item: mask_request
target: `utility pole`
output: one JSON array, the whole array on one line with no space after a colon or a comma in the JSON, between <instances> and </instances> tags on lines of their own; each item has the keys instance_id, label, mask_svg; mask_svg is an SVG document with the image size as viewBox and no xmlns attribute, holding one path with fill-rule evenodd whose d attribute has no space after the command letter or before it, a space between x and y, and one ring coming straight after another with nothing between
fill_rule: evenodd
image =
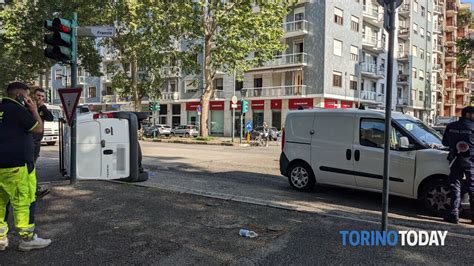
<instances>
[{"instance_id":1,"label":"utility pole","mask_svg":"<svg viewBox=\"0 0 474 266\"><path fill-rule=\"evenodd\" d=\"M72 54L73 52L71 63L71 87L76 89L77 85L77 28L78 24L77 21L77 14L78 13L74 12L72 22L72 34L73 38L72 47L73 45ZM71 125L71 159L70 180L70 184L74 184L77 182L76 163L76 138L77 134L76 119L76 113L73 109L73 113Z\"/></svg>"},{"instance_id":2,"label":"utility pole","mask_svg":"<svg viewBox=\"0 0 474 266\"><path fill-rule=\"evenodd\" d=\"M387 65L388 66L386 83L387 87L386 92L385 115L384 153L383 184L382 203L382 212L381 231L388 231L388 215L389 193L390 160L391 115L393 75L394 48L395 18L396 8L400 6L403 0L378 0L378 3L384 7L384 27L388 32L389 48L388 46Z\"/></svg>"},{"instance_id":3,"label":"utility pole","mask_svg":"<svg viewBox=\"0 0 474 266\"><path fill-rule=\"evenodd\" d=\"M235 137L235 108L232 108L232 132L231 130L232 138L232 143L234 143ZM235 97L236 74L236 72L234 68L233 79L233 97Z\"/></svg>"}]
</instances>

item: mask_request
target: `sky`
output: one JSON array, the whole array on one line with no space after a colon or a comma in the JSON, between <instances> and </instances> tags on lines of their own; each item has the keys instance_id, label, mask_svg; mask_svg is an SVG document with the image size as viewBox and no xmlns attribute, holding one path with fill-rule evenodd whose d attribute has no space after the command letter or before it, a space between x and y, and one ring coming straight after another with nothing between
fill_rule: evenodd
<instances>
[{"instance_id":1,"label":"sky","mask_svg":"<svg viewBox=\"0 0 474 266\"><path fill-rule=\"evenodd\" d=\"M474 0L461 0L461 3L471 3L471 10L473 10L474 6Z\"/></svg>"}]
</instances>

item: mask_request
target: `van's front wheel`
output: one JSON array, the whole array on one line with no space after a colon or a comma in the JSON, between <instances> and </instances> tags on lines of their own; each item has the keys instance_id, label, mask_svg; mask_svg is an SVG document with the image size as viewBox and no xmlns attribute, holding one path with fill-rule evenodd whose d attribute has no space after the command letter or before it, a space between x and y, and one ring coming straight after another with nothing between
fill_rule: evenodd
<instances>
[{"instance_id":1,"label":"van's front wheel","mask_svg":"<svg viewBox=\"0 0 474 266\"><path fill-rule=\"evenodd\" d=\"M439 179L433 179L423 186L419 200L423 208L427 210L433 214L438 216L442 216L450 209L451 193L449 184L447 180Z\"/></svg>"},{"instance_id":2,"label":"van's front wheel","mask_svg":"<svg viewBox=\"0 0 474 266\"><path fill-rule=\"evenodd\" d=\"M314 187L315 183L315 178L313 173L310 167L306 164L302 162L298 162L290 166L288 177L290 185L297 190L302 191L308 191L312 189Z\"/></svg>"}]
</instances>

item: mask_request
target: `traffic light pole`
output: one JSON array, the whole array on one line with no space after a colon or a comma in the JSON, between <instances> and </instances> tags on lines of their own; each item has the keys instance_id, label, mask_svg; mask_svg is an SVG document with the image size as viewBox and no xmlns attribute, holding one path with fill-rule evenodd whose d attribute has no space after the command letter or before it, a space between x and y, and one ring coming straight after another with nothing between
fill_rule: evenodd
<instances>
[{"instance_id":1,"label":"traffic light pole","mask_svg":"<svg viewBox=\"0 0 474 266\"><path fill-rule=\"evenodd\" d=\"M72 49L71 72L71 87L76 89L77 85L77 27L77 14L78 13L74 12L72 22ZM77 182L76 163L76 137L77 133L76 122L76 113L73 109L73 113L71 125L71 146L70 179L70 184L74 184Z\"/></svg>"}]
</instances>

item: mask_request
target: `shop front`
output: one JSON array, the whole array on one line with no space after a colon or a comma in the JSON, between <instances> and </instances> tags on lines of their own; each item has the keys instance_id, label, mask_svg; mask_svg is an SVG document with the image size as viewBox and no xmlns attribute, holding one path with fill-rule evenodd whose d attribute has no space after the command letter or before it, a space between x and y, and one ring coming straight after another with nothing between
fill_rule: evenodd
<instances>
[{"instance_id":1,"label":"shop front","mask_svg":"<svg viewBox=\"0 0 474 266\"><path fill-rule=\"evenodd\" d=\"M250 104L251 104L252 114L252 123L253 127L262 126L264 121L264 100L252 100Z\"/></svg>"},{"instance_id":2,"label":"shop front","mask_svg":"<svg viewBox=\"0 0 474 266\"><path fill-rule=\"evenodd\" d=\"M297 99L289 99L288 104L289 109L292 110L297 110L302 108L305 109L313 109L313 98L301 98Z\"/></svg>"},{"instance_id":3,"label":"shop front","mask_svg":"<svg viewBox=\"0 0 474 266\"><path fill-rule=\"evenodd\" d=\"M197 109L200 104L200 102L188 102L186 103L187 119L187 124L190 125L198 125L199 121L198 112L197 114Z\"/></svg>"},{"instance_id":4,"label":"shop front","mask_svg":"<svg viewBox=\"0 0 474 266\"><path fill-rule=\"evenodd\" d=\"M209 128L211 136L212 135L223 135L224 133L224 101L212 101L211 100L209 110L210 108L210 117L209 122L210 120Z\"/></svg>"},{"instance_id":5,"label":"shop front","mask_svg":"<svg viewBox=\"0 0 474 266\"><path fill-rule=\"evenodd\" d=\"M271 100L271 121L272 121L271 125L272 127L276 127L277 129L281 129L282 127L282 113L281 108L282 110L282 100L280 99L273 99L275 100Z\"/></svg>"}]
</instances>

